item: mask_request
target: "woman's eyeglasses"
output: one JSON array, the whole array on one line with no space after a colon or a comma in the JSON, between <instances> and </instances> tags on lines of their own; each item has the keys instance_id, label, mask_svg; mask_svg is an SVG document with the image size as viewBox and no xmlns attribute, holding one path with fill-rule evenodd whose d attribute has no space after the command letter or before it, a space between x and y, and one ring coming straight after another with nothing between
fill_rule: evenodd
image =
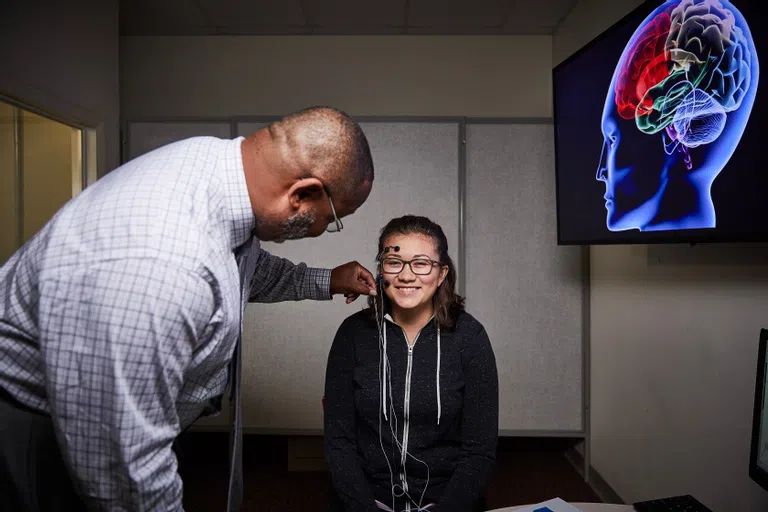
<instances>
[{"instance_id":1,"label":"woman's eyeglasses","mask_svg":"<svg viewBox=\"0 0 768 512\"><path fill-rule=\"evenodd\" d=\"M386 258L382 264L382 272L389 274L398 274L408 265L413 273L417 275L428 275L432 270L433 266L439 265L439 262L426 258L417 258L408 261L397 258Z\"/></svg>"}]
</instances>

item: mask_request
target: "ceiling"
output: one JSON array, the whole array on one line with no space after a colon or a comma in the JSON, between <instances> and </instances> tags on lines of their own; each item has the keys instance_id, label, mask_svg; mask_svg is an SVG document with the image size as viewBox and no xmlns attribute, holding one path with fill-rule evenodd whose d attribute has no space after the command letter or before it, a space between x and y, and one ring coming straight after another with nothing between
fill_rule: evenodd
<instances>
[{"instance_id":1,"label":"ceiling","mask_svg":"<svg viewBox=\"0 0 768 512\"><path fill-rule=\"evenodd\" d=\"M560 21L570 12L577 0L121 0L120 5L120 31L123 36L148 35L273 35L296 34L433 34L437 35L460 34L551 34Z\"/></svg>"}]
</instances>

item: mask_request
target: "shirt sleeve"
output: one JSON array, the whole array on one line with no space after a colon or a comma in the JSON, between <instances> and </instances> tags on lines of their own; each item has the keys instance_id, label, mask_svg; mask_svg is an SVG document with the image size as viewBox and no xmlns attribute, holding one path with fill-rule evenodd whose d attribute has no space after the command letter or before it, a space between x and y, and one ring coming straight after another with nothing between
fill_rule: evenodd
<instances>
[{"instance_id":1,"label":"shirt sleeve","mask_svg":"<svg viewBox=\"0 0 768 512\"><path fill-rule=\"evenodd\" d=\"M330 288L331 269L313 268L308 266L304 263L295 264L286 259L271 254L263 249L259 249L255 272L250 285L249 302L270 303L285 301L316 300L328 300L332 299Z\"/></svg>"},{"instance_id":2,"label":"shirt sleeve","mask_svg":"<svg viewBox=\"0 0 768 512\"><path fill-rule=\"evenodd\" d=\"M495 357L491 344L485 329L481 327L475 336L467 341L463 356L464 378L466 385L464 394L461 426L462 442L459 460L434 512L463 512L475 509L484 492L492 471L495 460L498 437L498 381Z\"/></svg>"},{"instance_id":3,"label":"shirt sleeve","mask_svg":"<svg viewBox=\"0 0 768 512\"><path fill-rule=\"evenodd\" d=\"M326 371L324 409L324 438L326 459L334 489L344 506L344 512L380 511L376 505L373 491L365 476L357 450L356 435L356 422L353 375L354 363L354 349L343 324L335 338L330 351Z\"/></svg>"},{"instance_id":4,"label":"shirt sleeve","mask_svg":"<svg viewBox=\"0 0 768 512\"><path fill-rule=\"evenodd\" d=\"M214 290L204 279L173 266L148 259L112 261L77 269L59 270L41 280L40 307L41 345L47 377L46 390L55 431L65 460L75 482L90 508L97 510L182 511L182 486L172 445L180 430L175 403L183 383L184 373L215 310Z\"/></svg>"}]
</instances>

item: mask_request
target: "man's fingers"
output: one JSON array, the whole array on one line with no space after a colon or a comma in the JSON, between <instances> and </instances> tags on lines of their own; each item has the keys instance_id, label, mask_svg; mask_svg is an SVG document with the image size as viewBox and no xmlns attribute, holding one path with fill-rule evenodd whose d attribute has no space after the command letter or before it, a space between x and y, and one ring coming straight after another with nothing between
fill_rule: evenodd
<instances>
[{"instance_id":1,"label":"man's fingers","mask_svg":"<svg viewBox=\"0 0 768 512\"><path fill-rule=\"evenodd\" d=\"M352 285L352 289L345 296L353 295L356 297L360 295L367 295L371 294L373 289L368 286L367 284L360 280L358 280Z\"/></svg>"},{"instance_id":2,"label":"man's fingers","mask_svg":"<svg viewBox=\"0 0 768 512\"><path fill-rule=\"evenodd\" d=\"M376 283L374 278L372 274L363 266L358 264L357 271L357 279L365 284L365 288L361 289L360 292L361 293L369 295L376 295Z\"/></svg>"},{"instance_id":3,"label":"man's fingers","mask_svg":"<svg viewBox=\"0 0 768 512\"><path fill-rule=\"evenodd\" d=\"M372 274L368 270L361 266L359 269L360 273L358 277L359 279L362 278L368 286L371 289L375 288L375 280Z\"/></svg>"},{"instance_id":4,"label":"man's fingers","mask_svg":"<svg viewBox=\"0 0 768 512\"><path fill-rule=\"evenodd\" d=\"M370 295L377 295L375 285L375 281L369 284L366 282L358 281L358 286L356 291L361 294Z\"/></svg>"},{"instance_id":5,"label":"man's fingers","mask_svg":"<svg viewBox=\"0 0 768 512\"><path fill-rule=\"evenodd\" d=\"M377 295L375 287L369 287L368 284L361 280L359 280L354 283L354 289L344 294L346 301L348 304L352 302L357 299L361 295Z\"/></svg>"},{"instance_id":6,"label":"man's fingers","mask_svg":"<svg viewBox=\"0 0 768 512\"><path fill-rule=\"evenodd\" d=\"M336 268L332 273L331 282L332 293L336 293L343 292L348 304L354 301L361 295L377 295L376 286L376 282L372 274L364 267L355 261L346 264Z\"/></svg>"}]
</instances>

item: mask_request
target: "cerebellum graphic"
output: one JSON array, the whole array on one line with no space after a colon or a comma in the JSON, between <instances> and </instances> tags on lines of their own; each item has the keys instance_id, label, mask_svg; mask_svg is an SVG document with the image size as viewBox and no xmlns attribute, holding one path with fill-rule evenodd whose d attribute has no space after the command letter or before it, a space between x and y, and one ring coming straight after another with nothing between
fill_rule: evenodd
<instances>
[{"instance_id":1,"label":"cerebellum graphic","mask_svg":"<svg viewBox=\"0 0 768 512\"><path fill-rule=\"evenodd\" d=\"M674 138L687 147L694 147L714 141L722 132L725 125L726 117L724 109L711 95L705 93L700 89L693 89L685 98L676 111L671 125L667 127L667 131L673 130Z\"/></svg>"},{"instance_id":2,"label":"cerebellum graphic","mask_svg":"<svg viewBox=\"0 0 768 512\"><path fill-rule=\"evenodd\" d=\"M615 85L615 101L618 113L623 119L634 120L638 129L648 135L661 133L665 151L670 154L677 149L683 153L686 165L690 170L693 164L688 149L711 143L723 132L728 113L739 108L750 84L751 54L743 30L736 25L733 13L718 0L683 0L656 14L638 31L626 52Z\"/></svg>"}]
</instances>

